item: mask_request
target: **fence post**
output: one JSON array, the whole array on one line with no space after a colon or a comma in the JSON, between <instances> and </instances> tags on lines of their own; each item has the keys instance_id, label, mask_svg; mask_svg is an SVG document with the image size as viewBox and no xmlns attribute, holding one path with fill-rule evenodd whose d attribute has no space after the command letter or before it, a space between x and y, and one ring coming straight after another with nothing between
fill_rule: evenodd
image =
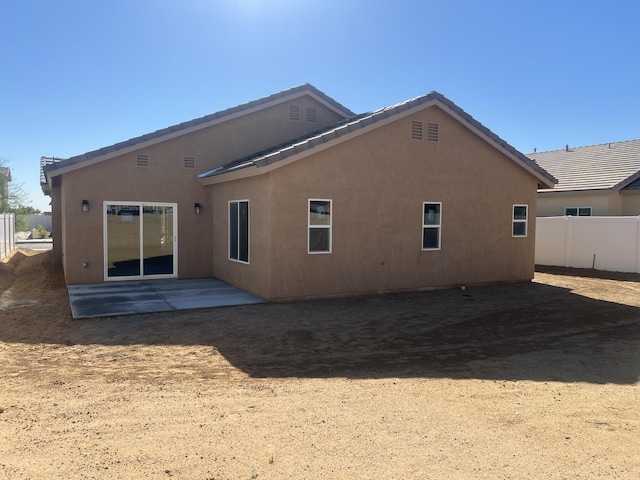
<instances>
[{"instance_id":1,"label":"fence post","mask_svg":"<svg viewBox=\"0 0 640 480\"><path fill-rule=\"evenodd\" d=\"M11 252L15 247L15 239L14 218L14 214L0 214L0 259L3 258Z\"/></svg>"},{"instance_id":2,"label":"fence post","mask_svg":"<svg viewBox=\"0 0 640 480\"><path fill-rule=\"evenodd\" d=\"M564 267L571 267L571 249L572 233L572 229L571 216L564 216L565 224L565 234L564 257Z\"/></svg>"}]
</instances>

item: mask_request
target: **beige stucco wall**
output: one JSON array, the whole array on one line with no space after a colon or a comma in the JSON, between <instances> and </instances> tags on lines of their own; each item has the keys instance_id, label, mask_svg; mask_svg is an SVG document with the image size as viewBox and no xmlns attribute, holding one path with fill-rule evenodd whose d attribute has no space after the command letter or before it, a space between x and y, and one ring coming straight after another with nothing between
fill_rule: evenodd
<instances>
[{"instance_id":1,"label":"beige stucco wall","mask_svg":"<svg viewBox=\"0 0 640 480\"><path fill-rule=\"evenodd\" d=\"M178 204L178 276L184 278L210 276L212 272L212 238L214 210L206 192L197 179L197 174L210 170L228 162L334 123L340 119L339 115L311 97L303 96L258 110L222 123L149 146L72 171L55 179L61 183L59 199L53 194L54 236L57 224L55 218L60 219L60 231L55 240L64 267L67 284L101 282L104 278L103 218L103 202L157 202ZM300 105L301 121L289 121L289 104ZM306 122L305 112L307 107L315 107L317 111L317 123ZM136 154L149 155L149 167L136 167ZM196 158L196 168L184 168L184 156ZM90 212L83 213L80 206L84 198L90 202ZM194 202L200 202L203 208L200 216L194 213Z\"/></svg>"},{"instance_id":2,"label":"beige stucco wall","mask_svg":"<svg viewBox=\"0 0 640 480\"><path fill-rule=\"evenodd\" d=\"M240 286L263 297L269 297L271 272L271 268L278 268L282 266L272 264L272 217L273 209L278 207L271 204L271 176L268 174L262 177L255 177L239 182L230 182L211 189L213 209L214 232L213 255L211 260L214 275L234 285ZM228 201L249 200L249 239L249 264L229 259L229 222L228 218L229 212Z\"/></svg>"},{"instance_id":3,"label":"beige stucco wall","mask_svg":"<svg viewBox=\"0 0 640 480\"><path fill-rule=\"evenodd\" d=\"M621 193L620 197L622 202L622 215L640 216L640 191L634 190L635 191L625 192Z\"/></svg>"},{"instance_id":4,"label":"beige stucco wall","mask_svg":"<svg viewBox=\"0 0 640 480\"><path fill-rule=\"evenodd\" d=\"M248 266L229 265L227 270L215 264L215 275L273 300L290 298L413 289L476 283L530 280L534 272L535 208L537 180L438 108L432 107L273 171L267 176L235 181L212 187L217 208L229 195L222 190L232 184L247 196L255 186L256 178L270 185L272 211L270 217L270 276L267 288L255 289L248 283L236 282L230 271ZM307 203L309 198L332 199L333 253L309 255L307 251ZM442 202L442 248L438 251L422 251L422 202ZM410 140L411 120L439 123L441 140L436 143ZM527 204L529 208L528 237L512 238L512 208L514 204ZM258 258L254 253L249 270L259 274ZM262 217L253 214L251 228L261 228ZM251 236L251 246L255 248L256 239Z\"/></svg>"},{"instance_id":5,"label":"beige stucco wall","mask_svg":"<svg viewBox=\"0 0 640 480\"><path fill-rule=\"evenodd\" d=\"M82 169L66 174L63 180L63 196L64 246L63 250L66 280L68 284L100 282L104 280L104 258L103 237L104 201L123 202L154 202L178 204L178 274L182 277L195 277L211 275L209 265L201 260L211 255L210 237L203 233L211 231L211 212L206 200L205 193L195 178L193 170L185 169L175 158L165 157L151 149L149 168L137 167L135 154L122 157L98 164L89 169ZM203 209L201 215L195 215L194 202L203 203ZM89 212L82 212L81 203L84 198L90 202ZM89 266L82 268L85 261Z\"/></svg>"},{"instance_id":6,"label":"beige stucco wall","mask_svg":"<svg viewBox=\"0 0 640 480\"><path fill-rule=\"evenodd\" d=\"M62 251L63 247L63 236L64 234L62 218L62 210L61 206L62 204L61 189L58 181L57 180L51 188L52 225L53 252L53 261L54 265L63 265L62 261L63 257Z\"/></svg>"},{"instance_id":7,"label":"beige stucco wall","mask_svg":"<svg viewBox=\"0 0 640 480\"><path fill-rule=\"evenodd\" d=\"M564 211L566 207L592 207L592 216L610 216L623 215L623 200L618 192L607 192L597 193L587 192L574 194L570 193L555 192L553 193L540 193L537 200L538 216L542 217L559 216L564 216Z\"/></svg>"}]
</instances>

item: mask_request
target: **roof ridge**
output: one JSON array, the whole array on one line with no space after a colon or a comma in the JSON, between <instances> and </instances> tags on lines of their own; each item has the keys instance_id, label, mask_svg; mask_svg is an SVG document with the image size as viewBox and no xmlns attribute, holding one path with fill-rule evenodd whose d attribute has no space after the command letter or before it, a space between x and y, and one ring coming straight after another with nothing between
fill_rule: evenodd
<instances>
[{"instance_id":1,"label":"roof ridge","mask_svg":"<svg viewBox=\"0 0 640 480\"><path fill-rule=\"evenodd\" d=\"M311 148L320 143L315 140L319 139L323 142L334 139L352 131L364 128L385 118L391 117L425 103L433 101L437 101L447 107L477 130L488 136L492 141L509 152L542 176L557 184L557 179L535 162L512 146L445 96L437 91L430 91L429 93L389 106L351 117L332 125L321 131L314 132L263 151L235 160L213 170L199 175L200 179L221 174L244 167L266 165ZM326 141L324 136L331 136ZM300 149L293 147L305 147Z\"/></svg>"},{"instance_id":2,"label":"roof ridge","mask_svg":"<svg viewBox=\"0 0 640 480\"><path fill-rule=\"evenodd\" d=\"M56 161L55 157L51 157L54 161L41 165L41 181L46 186L47 178L47 173L68 165L79 163L133 146L193 127L199 126L218 119L222 119L230 115L241 112L282 99L300 92L308 92L315 95L348 118L353 117L355 113L308 82L299 85L234 106L215 112L134 137L106 146L64 159Z\"/></svg>"},{"instance_id":3,"label":"roof ridge","mask_svg":"<svg viewBox=\"0 0 640 480\"><path fill-rule=\"evenodd\" d=\"M609 145L609 146L617 144L627 143L640 141L640 138L636 139L630 139L617 141L598 143L600 144L585 145L577 146L573 147L569 146L570 151L578 149L592 148L595 147ZM526 154L529 156L540 154L559 152L566 151L566 147L560 149L540 151L533 152Z\"/></svg>"}]
</instances>

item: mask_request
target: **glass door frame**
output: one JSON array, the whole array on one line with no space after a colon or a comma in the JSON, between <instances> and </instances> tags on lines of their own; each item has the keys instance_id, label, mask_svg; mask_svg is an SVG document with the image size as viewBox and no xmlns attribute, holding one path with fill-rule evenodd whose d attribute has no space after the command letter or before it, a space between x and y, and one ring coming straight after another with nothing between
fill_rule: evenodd
<instances>
[{"instance_id":1,"label":"glass door frame","mask_svg":"<svg viewBox=\"0 0 640 480\"><path fill-rule=\"evenodd\" d=\"M103 235L104 281L124 281L150 279L178 278L178 228L178 203L154 202L124 201L103 201ZM139 219L139 249L140 275L135 275L109 276L108 241L107 214L107 205L132 206L137 206L140 212ZM144 275L144 230L143 226L144 214L144 207L173 207L173 265L171 274L164 274Z\"/></svg>"}]
</instances>

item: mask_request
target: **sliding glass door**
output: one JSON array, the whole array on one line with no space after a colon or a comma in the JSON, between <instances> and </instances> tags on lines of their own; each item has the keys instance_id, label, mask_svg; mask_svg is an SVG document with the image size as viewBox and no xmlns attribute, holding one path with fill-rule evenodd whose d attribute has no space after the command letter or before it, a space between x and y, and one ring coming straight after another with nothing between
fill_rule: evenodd
<instances>
[{"instance_id":1,"label":"sliding glass door","mask_svg":"<svg viewBox=\"0 0 640 480\"><path fill-rule=\"evenodd\" d=\"M105 202L104 219L105 263L105 280L141 278L165 278L177 276L177 258L176 254L177 238L177 204L144 203L128 202L124 203L114 202Z\"/></svg>"}]
</instances>

